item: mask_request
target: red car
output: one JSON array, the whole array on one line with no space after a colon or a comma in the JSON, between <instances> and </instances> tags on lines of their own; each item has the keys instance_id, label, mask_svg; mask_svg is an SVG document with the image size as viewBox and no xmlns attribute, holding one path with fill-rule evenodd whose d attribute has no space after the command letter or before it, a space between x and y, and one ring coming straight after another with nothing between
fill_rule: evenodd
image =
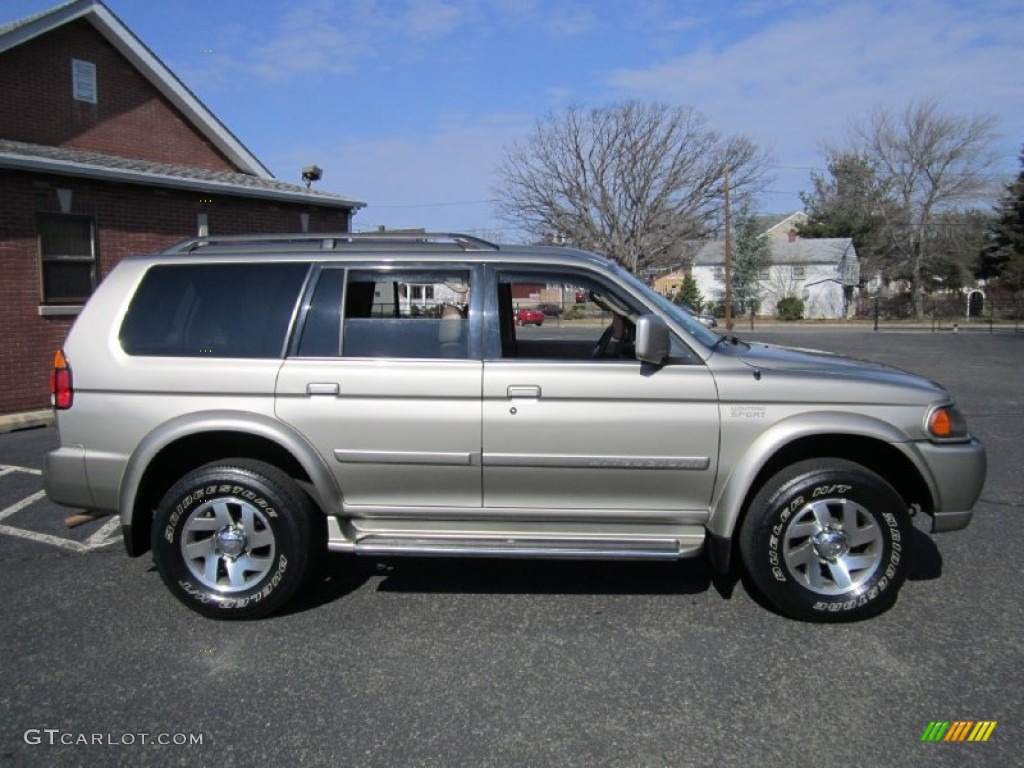
<instances>
[{"instance_id":1,"label":"red car","mask_svg":"<svg viewBox=\"0 0 1024 768\"><path fill-rule=\"evenodd\" d=\"M515 312L515 321L517 325L532 325L542 326L545 317L542 311L533 308L521 307Z\"/></svg>"}]
</instances>

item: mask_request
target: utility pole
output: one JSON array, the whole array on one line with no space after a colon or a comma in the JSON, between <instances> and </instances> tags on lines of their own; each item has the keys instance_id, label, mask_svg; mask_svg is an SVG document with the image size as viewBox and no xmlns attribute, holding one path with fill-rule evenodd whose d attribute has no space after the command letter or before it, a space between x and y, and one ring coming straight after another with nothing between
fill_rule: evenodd
<instances>
[{"instance_id":1,"label":"utility pole","mask_svg":"<svg viewBox=\"0 0 1024 768\"><path fill-rule=\"evenodd\" d=\"M734 326L733 322L732 307L731 274L730 235L729 175L727 166L724 170L724 264L725 294L725 313L724 317L726 330L731 332Z\"/></svg>"}]
</instances>

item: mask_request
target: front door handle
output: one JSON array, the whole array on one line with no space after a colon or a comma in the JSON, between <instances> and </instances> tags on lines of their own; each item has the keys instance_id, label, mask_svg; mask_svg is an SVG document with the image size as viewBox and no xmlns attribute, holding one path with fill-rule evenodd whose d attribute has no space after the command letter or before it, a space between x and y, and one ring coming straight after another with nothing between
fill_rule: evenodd
<instances>
[{"instance_id":1,"label":"front door handle","mask_svg":"<svg viewBox=\"0 0 1024 768\"><path fill-rule=\"evenodd\" d=\"M340 392L340 385L337 383L307 383L306 388L307 394L311 396L316 395L338 395Z\"/></svg>"},{"instance_id":2,"label":"front door handle","mask_svg":"<svg viewBox=\"0 0 1024 768\"><path fill-rule=\"evenodd\" d=\"M513 385L507 387L507 395L509 399L539 399L541 396L541 387L536 385Z\"/></svg>"}]
</instances>

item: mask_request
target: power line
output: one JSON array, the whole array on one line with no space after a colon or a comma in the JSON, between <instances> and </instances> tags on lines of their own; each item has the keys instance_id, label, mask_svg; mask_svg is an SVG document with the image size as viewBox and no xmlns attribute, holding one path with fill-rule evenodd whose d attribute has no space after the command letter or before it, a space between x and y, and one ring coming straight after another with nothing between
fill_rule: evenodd
<instances>
[{"instance_id":1,"label":"power line","mask_svg":"<svg viewBox=\"0 0 1024 768\"><path fill-rule=\"evenodd\" d=\"M429 203L396 204L392 205L380 205L372 204L366 207L372 207L376 209L397 209L420 208L428 208L449 207L463 205L474 205L488 203L493 204L497 202L497 199L480 199L482 200L458 201L452 201Z\"/></svg>"}]
</instances>

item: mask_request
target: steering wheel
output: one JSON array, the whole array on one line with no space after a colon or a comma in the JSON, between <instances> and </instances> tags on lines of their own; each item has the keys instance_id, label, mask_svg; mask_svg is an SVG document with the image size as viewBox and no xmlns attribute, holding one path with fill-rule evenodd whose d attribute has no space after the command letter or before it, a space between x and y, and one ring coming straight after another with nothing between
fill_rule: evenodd
<instances>
[{"instance_id":1,"label":"steering wheel","mask_svg":"<svg viewBox=\"0 0 1024 768\"><path fill-rule=\"evenodd\" d=\"M611 323L604 331L600 337L593 350L591 355L592 359L596 359L604 357L613 335L614 329L614 323Z\"/></svg>"}]
</instances>

